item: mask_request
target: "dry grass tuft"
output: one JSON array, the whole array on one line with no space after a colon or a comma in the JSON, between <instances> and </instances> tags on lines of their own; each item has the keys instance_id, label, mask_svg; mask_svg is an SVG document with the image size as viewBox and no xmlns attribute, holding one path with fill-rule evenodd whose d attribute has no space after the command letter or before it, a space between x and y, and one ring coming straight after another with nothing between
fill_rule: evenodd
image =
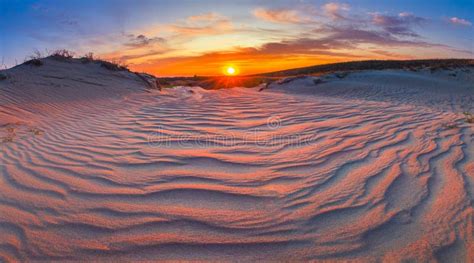
<instances>
[{"instance_id":1,"label":"dry grass tuft","mask_svg":"<svg viewBox=\"0 0 474 263\"><path fill-rule=\"evenodd\" d=\"M109 70L114 71L131 71L128 69L128 65L126 65L120 62L116 61L112 61L98 60L99 64L100 62L101 67L103 67Z\"/></svg>"},{"instance_id":2,"label":"dry grass tuft","mask_svg":"<svg viewBox=\"0 0 474 263\"><path fill-rule=\"evenodd\" d=\"M66 49L60 49L55 51L51 54L52 59L53 58L59 60L65 60L72 59L74 56L74 52L71 51Z\"/></svg>"},{"instance_id":3,"label":"dry grass tuft","mask_svg":"<svg viewBox=\"0 0 474 263\"><path fill-rule=\"evenodd\" d=\"M339 72L341 73L336 73L335 76L340 79L343 79L349 75L349 72Z\"/></svg>"},{"instance_id":4,"label":"dry grass tuft","mask_svg":"<svg viewBox=\"0 0 474 263\"><path fill-rule=\"evenodd\" d=\"M14 139L16 135L15 131L16 131L15 127L10 126L10 124L9 123L6 127L6 132L7 132L6 136L2 137L1 140L2 143L13 142Z\"/></svg>"},{"instance_id":5,"label":"dry grass tuft","mask_svg":"<svg viewBox=\"0 0 474 263\"><path fill-rule=\"evenodd\" d=\"M447 129L454 129L459 128L458 124L454 123L450 123L448 124L444 124L443 127Z\"/></svg>"},{"instance_id":6,"label":"dry grass tuft","mask_svg":"<svg viewBox=\"0 0 474 263\"><path fill-rule=\"evenodd\" d=\"M465 120L467 123L474 124L474 115L472 113L468 112L463 112L463 113L465 116Z\"/></svg>"},{"instance_id":7,"label":"dry grass tuft","mask_svg":"<svg viewBox=\"0 0 474 263\"><path fill-rule=\"evenodd\" d=\"M91 52L87 53L82 57L80 59L81 62L85 64L88 63L94 62L95 61L94 56L95 55Z\"/></svg>"},{"instance_id":8,"label":"dry grass tuft","mask_svg":"<svg viewBox=\"0 0 474 263\"><path fill-rule=\"evenodd\" d=\"M37 128L31 128L27 131L29 132L36 136L42 135L43 133L43 131Z\"/></svg>"},{"instance_id":9,"label":"dry grass tuft","mask_svg":"<svg viewBox=\"0 0 474 263\"><path fill-rule=\"evenodd\" d=\"M43 64L43 62L41 60L43 57L42 53L40 51L36 50L35 50L32 55L31 55L27 58L25 60L24 64L28 65L37 66L42 66Z\"/></svg>"},{"instance_id":10,"label":"dry grass tuft","mask_svg":"<svg viewBox=\"0 0 474 263\"><path fill-rule=\"evenodd\" d=\"M25 61L24 65L25 64L27 65L38 66L42 66L43 64L43 62L39 59L33 59Z\"/></svg>"},{"instance_id":11,"label":"dry grass tuft","mask_svg":"<svg viewBox=\"0 0 474 263\"><path fill-rule=\"evenodd\" d=\"M10 136L3 137L1 140L2 143L6 143L13 142L14 140L14 135L8 135Z\"/></svg>"}]
</instances>

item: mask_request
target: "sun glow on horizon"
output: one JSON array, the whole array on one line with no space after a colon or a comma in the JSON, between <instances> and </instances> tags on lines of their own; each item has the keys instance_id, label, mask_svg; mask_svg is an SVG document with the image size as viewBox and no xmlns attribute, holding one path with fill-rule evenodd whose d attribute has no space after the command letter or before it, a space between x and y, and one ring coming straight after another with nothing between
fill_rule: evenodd
<instances>
[{"instance_id":1,"label":"sun glow on horizon","mask_svg":"<svg viewBox=\"0 0 474 263\"><path fill-rule=\"evenodd\" d=\"M227 66L226 68L225 66L224 73L225 75L229 76L233 76L238 74L237 69L233 66Z\"/></svg>"}]
</instances>

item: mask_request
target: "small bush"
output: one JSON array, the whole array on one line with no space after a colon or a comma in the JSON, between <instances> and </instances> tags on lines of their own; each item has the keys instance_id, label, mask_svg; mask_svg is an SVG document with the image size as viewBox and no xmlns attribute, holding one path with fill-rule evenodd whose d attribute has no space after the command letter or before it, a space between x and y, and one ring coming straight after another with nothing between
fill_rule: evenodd
<instances>
[{"instance_id":1,"label":"small bush","mask_svg":"<svg viewBox=\"0 0 474 263\"><path fill-rule=\"evenodd\" d=\"M42 135L43 132L39 129L35 128L29 128L31 129L27 130L33 134L39 136L37 135Z\"/></svg>"},{"instance_id":2,"label":"small bush","mask_svg":"<svg viewBox=\"0 0 474 263\"><path fill-rule=\"evenodd\" d=\"M104 60L100 61L100 66L112 71L129 71L127 67L127 65L120 64L119 62L115 62L103 61Z\"/></svg>"},{"instance_id":3,"label":"small bush","mask_svg":"<svg viewBox=\"0 0 474 263\"><path fill-rule=\"evenodd\" d=\"M80 60L83 64L84 63L90 63L94 61L94 56L92 52L88 52L90 53L86 53L82 58L81 56Z\"/></svg>"},{"instance_id":4,"label":"small bush","mask_svg":"<svg viewBox=\"0 0 474 263\"><path fill-rule=\"evenodd\" d=\"M39 59L32 59L27 61L23 64L29 65L36 66L42 66L43 64L43 62Z\"/></svg>"},{"instance_id":5,"label":"small bush","mask_svg":"<svg viewBox=\"0 0 474 263\"><path fill-rule=\"evenodd\" d=\"M35 59L39 59L43 58L43 56L41 52L37 50L33 51L33 54L29 56L30 61L31 60Z\"/></svg>"},{"instance_id":6,"label":"small bush","mask_svg":"<svg viewBox=\"0 0 474 263\"><path fill-rule=\"evenodd\" d=\"M14 138L14 136L10 135L6 137L3 137L1 140L2 143L8 143L13 142Z\"/></svg>"},{"instance_id":7,"label":"small bush","mask_svg":"<svg viewBox=\"0 0 474 263\"><path fill-rule=\"evenodd\" d=\"M465 121L468 123L473 124L474 122L474 115L469 112L465 112L463 113L465 116Z\"/></svg>"},{"instance_id":8,"label":"small bush","mask_svg":"<svg viewBox=\"0 0 474 263\"><path fill-rule=\"evenodd\" d=\"M454 129L459 128L458 124L454 123L450 123L448 124L444 124L443 127L445 127L447 129Z\"/></svg>"},{"instance_id":9,"label":"small bush","mask_svg":"<svg viewBox=\"0 0 474 263\"><path fill-rule=\"evenodd\" d=\"M74 57L74 53L71 51L64 49L60 49L55 51L54 51L51 56L52 58L64 60L67 59L72 59Z\"/></svg>"},{"instance_id":10,"label":"small bush","mask_svg":"<svg viewBox=\"0 0 474 263\"><path fill-rule=\"evenodd\" d=\"M39 66L43 65L43 62L40 60L44 57L43 56L40 51L36 50L35 50L32 55L31 55L26 59L25 60L24 64L29 65L35 66Z\"/></svg>"},{"instance_id":11,"label":"small bush","mask_svg":"<svg viewBox=\"0 0 474 263\"><path fill-rule=\"evenodd\" d=\"M347 72L339 72L341 73L336 73L335 76L340 79L343 79L349 75L349 73Z\"/></svg>"},{"instance_id":12,"label":"small bush","mask_svg":"<svg viewBox=\"0 0 474 263\"><path fill-rule=\"evenodd\" d=\"M13 142L16 135L15 132L15 128L13 127L7 126L10 124L7 124L6 130L8 134L6 136L1 138L1 142L4 143Z\"/></svg>"},{"instance_id":13,"label":"small bush","mask_svg":"<svg viewBox=\"0 0 474 263\"><path fill-rule=\"evenodd\" d=\"M307 76L296 76L294 77L289 77L281 79L277 81L277 85L278 83L279 85L289 83L293 81L305 78Z\"/></svg>"},{"instance_id":14,"label":"small bush","mask_svg":"<svg viewBox=\"0 0 474 263\"><path fill-rule=\"evenodd\" d=\"M85 54L84 57L85 58L86 58L90 60L94 60L94 54L91 52L89 52Z\"/></svg>"},{"instance_id":15,"label":"small bush","mask_svg":"<svg viewBox=\"0 0 474 263\"><path fill-rule=\"evenodd\" d=\"M7 79L7 75L3 74L4 73L0 73L0 82L2 80L6 80Z\"/></svg>"}]
</instances>

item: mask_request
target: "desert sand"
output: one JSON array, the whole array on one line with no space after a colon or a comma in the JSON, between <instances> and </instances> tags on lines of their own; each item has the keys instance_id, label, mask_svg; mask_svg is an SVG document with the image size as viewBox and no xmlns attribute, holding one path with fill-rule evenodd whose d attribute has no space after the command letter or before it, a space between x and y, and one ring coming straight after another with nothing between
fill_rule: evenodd
<instances>
[{"instance_id":1,"label":"desert sand","mask_svg":"<svg viewBox=\"0 0 474 263\"><path fill-rule=\"evenodd\" d=\"M282 84L274 83L266 87L207 90L197 87L180 87L162 90L150 89L138 75L125 71L110 71L96 64L46 58L42 66L23 65L1 72L7 78L0 81L0 256L2 261L73 261L80 260L107 261L116 260L313 261L396 262L405 261L473 262L474 258L474 126L466 121L465 112L474 112L474 68L461 68L432 71L387 70L352 72L341 78L333 74L301 78Z\"/></svg>"}]
</instances>

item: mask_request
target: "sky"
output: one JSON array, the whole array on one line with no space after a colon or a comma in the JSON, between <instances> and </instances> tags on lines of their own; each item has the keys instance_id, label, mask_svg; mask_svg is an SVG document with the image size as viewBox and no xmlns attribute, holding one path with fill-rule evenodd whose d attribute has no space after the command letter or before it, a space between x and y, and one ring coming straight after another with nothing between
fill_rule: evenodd
<instances>
[{"instance_id":1,"label":"sky","mask_svg":"<svg viewBox=\"0 0 474 263\"><path fill-rule=\"evenodd\" d=\"M226 66L233 66L242 74L252 74L335 62L374 59L469 58L474 58L474 0L442 0L423 1L410 0L304 1L276 0L272 1L254 0L215 1L205 0L195 1L165 0L146 1L100 0L62 1L0 0L0 58L2 67L10 67L21 63L36 50L46 54L58 49L69 49L79 56L92 51L96 57L126 64L134 71L146 72L159 76L220 75Z\"/></svg>"}]
</instances>

